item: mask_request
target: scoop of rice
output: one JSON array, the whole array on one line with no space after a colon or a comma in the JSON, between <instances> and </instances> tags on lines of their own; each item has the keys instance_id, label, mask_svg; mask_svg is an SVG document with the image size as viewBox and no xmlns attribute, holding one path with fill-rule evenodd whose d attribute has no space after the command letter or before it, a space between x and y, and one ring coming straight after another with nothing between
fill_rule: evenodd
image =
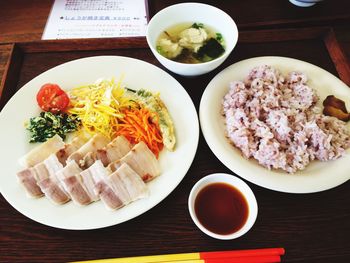
<instances>
[{"instance_id":1,"label":"scoop of rice","mask_svg":"<svg viewBox=\"0 0 350 263\"><path fill-rule=\"evenodd\" d=\"M232 81L229 91L224 97L222 103L223 113L225 117L227 138L240 150L245 158L254 158L262 165L269 169L282 169L290 173L303 169L314 159L325 161L336 159L345 154L346 149L350 147L350 132L346 127L345 123L336 118L323 115L321 109L315 106L318 97L314 89L307 85L307 76L301 72L291 72L285 77L276 69L268 65L264 65L253 68L244 81Z\"/></svg>"}]
</instances>

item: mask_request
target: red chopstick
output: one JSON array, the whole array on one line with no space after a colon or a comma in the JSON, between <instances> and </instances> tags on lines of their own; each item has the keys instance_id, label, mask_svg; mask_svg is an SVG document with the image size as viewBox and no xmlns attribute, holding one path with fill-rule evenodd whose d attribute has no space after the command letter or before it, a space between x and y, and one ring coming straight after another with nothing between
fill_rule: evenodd
<instances>
[{"instance_id":1,"label":"red chopstick","mask_svg":"<svg viewBox=\"0 0 350 263\"><path fill-rule=\"evenodd\" d=\"M271 255L282 255L286 254L284 248L266 248L264 249L256 249L242 250L224 251L204 252L200 252L200 258L202 259L206 259L217 258L215 259L221 258L242 257L264 256Z\"/></svg>"},{"instance_id":2,"label":"red chopstick","mask_svg":"<svg viewBox=\"0 0 350 263\"><path fill-rule=\"evenodd\" d=\"M272 256L254 256L244 257L224 258L220 258L214 259L216 258L207 259L203 259L204 263L274 263L281 262L281 258L279 255L276 255ZM173 262L176 263L176 261Z\"/></svg>"},{"instance_id":3,"label":"red chopstick","mask_svg":"<svg viewBox=\"0 0 350 263\"><path fill-rule=\"evenodd\" d=\"M281 262L281 256L285 254L284 248L268 248L264 249L236 250L227 251L201 252L172 254L145 256L132 257L109 259L93 260L87 261L81 261L87 263L157 263L270 263Z\"/></svg>"}]
</instances>

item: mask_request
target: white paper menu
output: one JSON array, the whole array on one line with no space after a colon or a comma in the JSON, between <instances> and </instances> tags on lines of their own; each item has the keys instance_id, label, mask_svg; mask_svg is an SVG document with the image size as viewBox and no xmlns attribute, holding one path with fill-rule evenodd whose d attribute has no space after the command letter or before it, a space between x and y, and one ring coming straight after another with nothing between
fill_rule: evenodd
<instances>
[{"instance_id":1,"label":"white paper menu","mask_svg":"<svg viewBox=\"0 0 350 263\"><path fill-rule=\"evenodd\" d=\"M148 11L147 0L55 0L48 19L42 38L43 40L52 39L66 39L89 38L133 37L138 36L145 36L148 18Z\"/></svg>"}]
</instances>

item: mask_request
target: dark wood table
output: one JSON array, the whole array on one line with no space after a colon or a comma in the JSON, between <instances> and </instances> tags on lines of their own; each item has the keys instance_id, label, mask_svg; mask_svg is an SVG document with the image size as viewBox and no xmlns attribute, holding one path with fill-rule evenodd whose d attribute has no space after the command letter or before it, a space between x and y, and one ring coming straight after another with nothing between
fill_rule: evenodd
<instances>
[{"instance_id":1,"label":"dark wood table","mask_svg":"<svg viewBox=\"0 0 350 263\"><path fill-rule=\"evenodd\" d=\"M350 262L350 219L349 198L350 186L349 182L327 191L310 194L291 194L272 191L247 182L254 192L258 201L259 211L256 223L248 233L236 240L222 241L210 238L198 230L190 218L187 208L187 199L191 188L199 179L210 173L217 172L232 173L212 154L201 133L197 153L191 167L181 183L168 197L152 209L138 217L118 225L102 229L83 231L76 231L57 229L42 225L27 218L18 212L1 196L0 201L0 262L65 262L69 261L173 253L277 247L284 247L287 253L282 257L282 262ZM349 64L346 59L350 54L350 30L348 26L350 22L350 4L347 0L327 1L310 8L299 8L292 5L286 0L272 0L260 1L247 0L243 1L199 1L216 5L231 14L237 22L241 33L239 42L235 50L224 64L215 71L200 77L184 78L171 73L186 89L198 110L201 95L207 84L220 70L237 61L254 56L273 55L292 57L315 64L340 77L350 86ZM15 0L7 3L3 0L0 4L0 73L3 89L1 103L5 103L12 94L27 82L40 73L54 66L73 59L95 55L122 55L142 59L163 68L156 60L148 49L143 38L133 39L115 39L104 45L98 40L40 41L41 36L52 1L23 1ZM151 16L162 8L178 1L168 0L164 1L150 1L150 10ZM76 49L77 43L81 43L81 48Z\"/></svg>"}]
</instances>

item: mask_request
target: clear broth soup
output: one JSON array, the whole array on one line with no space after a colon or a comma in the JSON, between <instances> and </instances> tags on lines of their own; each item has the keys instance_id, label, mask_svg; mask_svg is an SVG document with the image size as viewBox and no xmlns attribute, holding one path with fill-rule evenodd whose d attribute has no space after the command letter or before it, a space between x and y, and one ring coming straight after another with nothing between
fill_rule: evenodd
<instances>
[{"instance_id":1,"label":"clear broth soup","mask_svg":"<svg viewBox=\"0 0 350 263\"><path fill-rule=\"evenodd\" d=\"M221 33L204 24L200 23L187 22L174 25L168 28L161 33L157 40L157 44L156 44L158 53L169 59L182 63L186 63L191 64L208 62L221 56L225 51L225 44Z\"/></svg>"}]
</instances>

